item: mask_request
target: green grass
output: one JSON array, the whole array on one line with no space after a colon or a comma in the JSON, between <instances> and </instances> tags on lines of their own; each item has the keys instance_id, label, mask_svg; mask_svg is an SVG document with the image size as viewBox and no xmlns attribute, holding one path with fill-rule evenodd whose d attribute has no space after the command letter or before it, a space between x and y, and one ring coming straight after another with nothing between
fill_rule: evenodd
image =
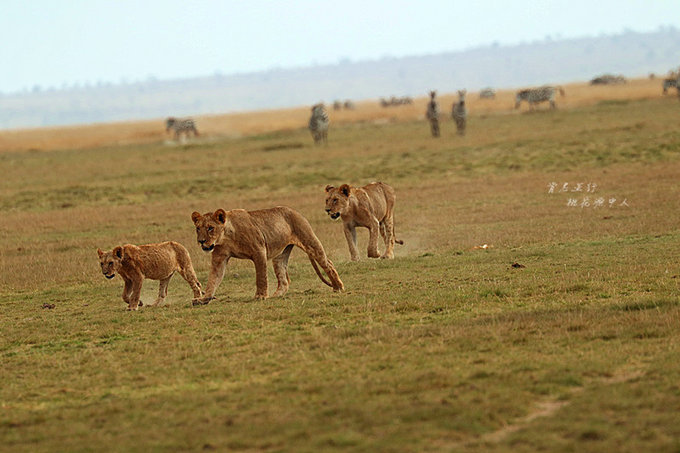
<instances>
[{"instance_id":1,"label":"green grass","mask_svg":"<svg viewBox=\"0 0 680 453\"><path fill-rule=\"evenodd\" d=\"M0 156L0 203L4 214L0 221L0 450L14 451L480 451L678 451L680 278L677 175L680 171L680 134L676 128L677 102L608 102L576 110L471 118L466 138L456 138L451 122L444 122L442 140L430 140L425 122L383 125L361 124L332 129L328 148L313 148L305 129L181 148L153 145L71 151L11 153ZM253 264L232 260L214 303L192 308L189 286L177 276L171 281L167 306L125 312L121 280L106 281L99 273L95 250L121 244L177 240L189 248L200 280L206 283L210 260L196 245L189 213L224 208L256 208L281 204L296 207L311 221L348 290L336 295L319 282L306 259L296 250L291 259L291 288L286 297L256 302ZM323 187L328 183L361 184L380 179L396 187L396 233L406 244L395 249L397 259L351 262L339 223L330 221L323 211ZM596 182L597 196L627 198L630 207L568 208L567 198L584 194L548 194L548 183ZM146 281L141 297L151 303L158 283ZM365 256L366 232L360 230L360 248Z\"/></svg>"}]
</instances>

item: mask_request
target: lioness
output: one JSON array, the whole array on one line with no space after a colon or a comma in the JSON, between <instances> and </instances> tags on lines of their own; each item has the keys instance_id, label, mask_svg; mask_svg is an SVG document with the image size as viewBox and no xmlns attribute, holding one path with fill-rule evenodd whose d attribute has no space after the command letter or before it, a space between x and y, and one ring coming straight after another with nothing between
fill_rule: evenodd
<instances>
[{"instance_id":1,"label":"lioness","mask_svg":"<svg viewBox=\"0 0 680 453\"><path fill-rule=\"evenodd\" d=\"M330 185L326 186L326 197L325 210L332 219L342 218L344 232L349 248L352 261L359 261L359 254L357 248L356 227L364 227L369 228L368 257L375 258L394 258L394 243L403 244L403 241L395 240L394 229L394 206L396 197L392 187L382 182L373 182L363 187L354 187L344 184L337 188ZM380 256L378 252L378 237L380 233L385 243L385 252Z\"/></svg>"},{"instance_id":2,"label":"lioness","mask_svg":"<svg viewBox=\"0 0 680 453\"><path fill-rule=\"evenodd\" d=\"M287 268L289 256L294 245L301 248L308 256L319 278L336 292L345 289L333 264L327 257L323 247L306 218L291 208L281 206L273 208L253 211L238 209L227 211L220 209L212 213L201 214L194 211L191 217L196 227L197 240L202 249L207 252L212 252L211 269L205 295L201 303L207 303L214 298L214 294L223 278L227 264L230 258L248 259L254 262L256 273L256 298L263 299L268 297L267 261L271 259L278 282L278 286L273 296L282 296L287 292L290 282ZM330 282L325 279L317 267L317 262L330 278Z\"/></svg>"},{"instance_id":3,"label":"lioness","mask_svg":"<svg viewBox=\"0 0 680 453\"><path fill-rule=\"evenodd\" d=\"M138 246L130 244L116 247L110 251L104 252L98 248L97 250L103 275L108 279L113 278L118 272L125 282L122 298L128 305L128 310L137 310L142 304L139 299L144 278L160 281L159 293L154 306L164 301L170 279L176 271L188 282L194 292L194 299L200 299L203 295L200 284L195 274L189 254L185 247L178 243L170 241L166 242Z\"/></svg>"}]
</instances>

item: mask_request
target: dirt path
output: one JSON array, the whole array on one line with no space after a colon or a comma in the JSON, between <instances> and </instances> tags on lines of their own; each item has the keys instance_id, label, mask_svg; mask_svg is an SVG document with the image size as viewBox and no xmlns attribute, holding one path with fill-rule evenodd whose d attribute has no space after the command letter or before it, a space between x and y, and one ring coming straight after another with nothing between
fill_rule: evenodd
<instances>
[{"instance_id":1,"label":"dirt path","mask_svg":"<svg viewBox=\"0 0 680 453\"><path fill-rule=\"evenodd\" d=\"M509 435L522 429L526 428L534 421L541 418L550 417L554 415L561 409L569 405L571 401L567 400L548 399L536 402L532 411L528 414L495 431L487 433L481 436L474 444L493 444L501 442ZM617 370L612 376L596 379L584 387L579 387L574 389L570 392L570 396L581 394L591 386L596 385L613 385L628 382L643 376L646 372L640 367L625 366ZM451 446L454 451L458 448L464 447L465 445Z\"/></svg>"}]
</instances>

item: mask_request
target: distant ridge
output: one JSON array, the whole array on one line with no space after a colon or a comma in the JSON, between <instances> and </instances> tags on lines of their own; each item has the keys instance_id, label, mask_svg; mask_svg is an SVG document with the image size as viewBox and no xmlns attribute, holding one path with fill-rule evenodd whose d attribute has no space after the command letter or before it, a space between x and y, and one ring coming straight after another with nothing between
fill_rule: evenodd
<instances>
[{"instance_id":1,"label":"distant ridge","mask_svg":"<svg viewBox=\"0 0 680 453\"><path fill-rule=\"evenodd\" d=\"M492 45L458 52L354 62L344 61L337 64L293 69L279 69L249 74L221 75L179 80L152 80L122 85L109 85L61 90L48 90L0 95L0 128L34 127L158 118L169 116L211 114L305 105L323 101L330 104L335 99L367 99L395 95L423 96L430 88L446 94L462 87L472 91L488 86L503 88L586 80L605 72L620 74L630 77L655 73L661 76L680 65L680 32L671 26L654 32L644 33L629 31L614 35L557 40L547 39L535 42L510 46Z\"/></svg>"}]
</instances>

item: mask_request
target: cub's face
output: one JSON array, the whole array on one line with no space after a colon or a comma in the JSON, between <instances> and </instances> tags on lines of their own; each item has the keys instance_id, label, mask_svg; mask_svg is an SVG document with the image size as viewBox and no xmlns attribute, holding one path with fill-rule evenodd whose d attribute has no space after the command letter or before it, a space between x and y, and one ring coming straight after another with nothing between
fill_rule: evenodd
<instances>
[{"instance_id":1,"label":"cub's face","mask_svg":"<svg viewBox=\"0 0 680 453\"><path fill-rule=\"evenodd\" d=\"M325 209L328 215L333 219L337 219L349 209L349 203L350 187L346 184L341 185L338 189L330 185L326 187L326 198Z\"/></svg>"},{"instance_id":2,"label":"cub's face","mask_svg":"<svg viewBox=\"0 0 680 453\"><path fill-rule=\"evenodd\" d=\"M110 251L104 252L100 249L97 250L103 275L108 279L112 279L119 270L122 264L124 253L122 247L117 247Z\"/></svg>"},{"instance_id":3,"label":"cub's face","mask_svg":"<svg viewBox=\"0 0 680 453\"><path fill-rule=\"evenodd\" d=\"M197 212L192 213L192 219L196 228L197 240L202 249L206 252L211 252L220 241L221 240L225 230L226 218L226 211L219 209L213 213L207 213L203 215Z\"/></svg>"}]
</instances>

